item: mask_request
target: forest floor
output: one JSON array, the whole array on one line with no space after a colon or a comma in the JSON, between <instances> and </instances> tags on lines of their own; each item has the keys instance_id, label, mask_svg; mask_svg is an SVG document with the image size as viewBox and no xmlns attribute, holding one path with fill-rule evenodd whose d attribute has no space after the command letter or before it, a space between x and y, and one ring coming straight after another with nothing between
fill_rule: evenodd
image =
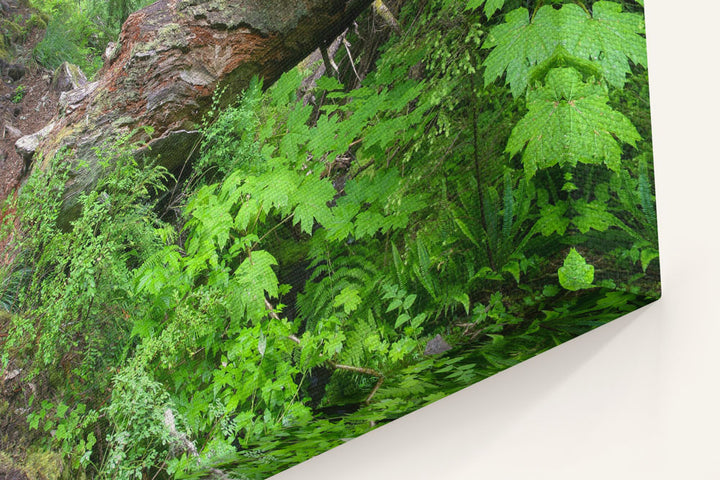
<instances>
[{"instance_id":1,"label":"forest floor","mask_svg":"<svg viewBox=\"0 0 720 480\"><path fill-rule=\"evenodd\" d=\"M28 32L11 45L11 57L7 63L22 65L26 71L22 77L14 80L8 76L5 70L0 78L0 201L16 189L22 177L24 167L22 158L15 150L15 143L19 137L18 133L25 135L34 133L41 129L49 122L56 112L58 103L59 94L50 88L52 72L37 65L33 58L33 51L44 35L44 30L39 28L30 28ZM15 23L27 21L32 13L30 9L15 2L9 2L9 16Z\"/></svg>"},{"instance_id":2,"label":"forest floor","mask_svg":"<svg viewBox=\"0 0 720 480\"><path fill-rule=\"evenodd\" d=\"M59 93L50 88L53 72L40 66L33 60L33 49L44 38L44 29L37 27L28 27L23 35L7 39L9 56L5 62L7 66L18 65L22 67L23 75L14 79L9 76L8 68L0 68L0 204L10 195L15 194L26 172L24 162L15 149L15 143L21 136L35 133L44 127L53 117L57 110ZM7 9L2 15L18 26L25 27L32 14L32 10L19 2L5 2ZM6 215L12 216L14 212L0 210L0 226ZM8 258L0 258L0 265L7 264ZM4 245L0 244L0 251L5 251Z\"/></svg>"}]
</instances>

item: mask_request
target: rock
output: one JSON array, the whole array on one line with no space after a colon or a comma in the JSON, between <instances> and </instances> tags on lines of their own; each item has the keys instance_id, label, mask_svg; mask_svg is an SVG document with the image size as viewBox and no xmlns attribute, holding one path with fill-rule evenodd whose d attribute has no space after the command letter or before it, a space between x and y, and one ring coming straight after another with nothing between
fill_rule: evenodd
<instances>
[{"instance_id":1,"label":"rock","mask_svg":"<svg viewBox=\"0 0 720 480\"><path fill-rule=\"evenodd\" d=\"M444 340L440 334L431 339L428 343L424 352L425 355L434 355L443 353L453 348Z\"/></svg>"},{"instance_id":2,"label":"rock","mask_svg":"<svg viewBox=\"0 0 720 480\"><path fill-rule=\"evenodd\" d=\"M19 376L22 371L21 369L13 369L12 371L8 371L4 376L3 378L3 382L5 382L13 379Z\"/></svg>"},{"instance_id":3,"label":"rock","mask_svg":"<svg viewBox=\"0 0 720 480\"><path fill-rule=\"evenodd\" d=\"M77 109L88 96L95 91L98 85L98 82L92 82L86 84L84 87L62 92L59 98L59 110L61 114L68 114Z\"/></svg>"},{"instance_id":4,"label":"rock","mask_svg":"<svg viewBox=\"0 0 720 480\"><path fill-rule=\"evenodd\" d=\"M19 80L25 76L26 72L25 67L19 64L10 64L7 68L7 75L15 82Z\"/></svg>"},{"instance_id":5,"label":"rock","mask_svg":"<svg viewBox=\"0 0 720 480\"><path fill-rule=\"evenodd\" d=\"M28 167L34 154L42 140L46 138L55 126L55 122L52 122L34 134L24 136L18 139L15 144L16 151L21 155L25 162L26 167Z\"/></svg>"},{"instance_id":6,"label":"rock","mask_svg":"<svg viewBox=\"0 0 720 480\"><path fill-rule=\"evenodd\" d=\"M109 63L113 61L117 56L120 50L119 45L115 42L109 42L104 52L103 57L104 61Z\"/></svg>"},{"instance_id":7,"label":"rock","mask_svg":"<svg viewBox=\"0 0 720 480\"><path fill-rule=\"evenodd\" d=\"M76 65L65 62L53 73L52 87L55 91L64 92L84 87L88 83L85 75L80 68Z\"/></svg>"},{"instance_id":8,"label":"rock","mask_svg":"<svg viewBox=\"0 0 720 480\"><path fill-rule=\"evenodd\" d=\"M10 125L6 125L5 128L4 132L4 136L5 138L16 139L23 136L21 131L18 129Z\"/></svg>"}]
</instances>

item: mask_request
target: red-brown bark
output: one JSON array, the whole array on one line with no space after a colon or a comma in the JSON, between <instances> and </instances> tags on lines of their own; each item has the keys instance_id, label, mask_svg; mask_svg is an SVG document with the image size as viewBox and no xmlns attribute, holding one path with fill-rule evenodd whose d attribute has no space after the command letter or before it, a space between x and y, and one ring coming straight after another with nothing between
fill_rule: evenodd
<instances>
[{"instance_id":1,"label":"red-brown bark","mask_svg":"<svg viewBox=\"0 0 720 480\"><path fill-rule=\"evenodd\" d=\"M211 105L213 93L218 87L227 89L223 98L230 100L247 87L252 77L258 75L269 85L317 47L339 35L372 0L161 0L130 16L124 24L118 46L110 51L96 82L66 96L63 106L64 110L50 133L41 143L37 151L43 159L41 169L62 146L70 149L69 161L82 160L88 167L74 171L67 186L65 205L67 210L73 206L77 195L93 185L101 173L94 167L96 147L142 126L153 127L150 144L152 155L159 156L159 162L172 171L183 163L198 135L198 124Z\"/></svg>"}]
</instances>

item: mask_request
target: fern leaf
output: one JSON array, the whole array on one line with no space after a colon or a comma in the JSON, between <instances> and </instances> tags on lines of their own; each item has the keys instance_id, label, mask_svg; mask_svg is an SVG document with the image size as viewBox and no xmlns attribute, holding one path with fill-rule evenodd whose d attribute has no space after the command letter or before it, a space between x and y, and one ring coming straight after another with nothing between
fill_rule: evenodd
<instances>
[{"instance_id":1,"label":"fern leaf","mask_svg":"<svg viewBox=\"0 0 720 480\"><path fill-rule=\"evenodd\" d=\"M646 160L644 158L639 161L639 168L638 191L641 205L645 218L647 224L652 228L656 228L657 222L657 217L654 204L654 200L652 196L648 172L648 168Z\"/></svg>"},{"instance_id":2,"label":"fern leaf","mask_svg":"<svg viewBox=\"0 0 720 480\"><path fill-rule=\"evenodd\" d=\"M401 284L403 283L404 273L404 264L397 248L393 241L391 244L392 247L393 261L395 269L395 273L398 280Z\"/></svg>"},{"instance_id":3,"label":"fern leaf","mask_svg":"<svg viewBox=\"0 0 720 480\"><path fill-rule=\"evenodd\" d=\"M512 233L513 222L515 215L515 207L513 195L513 186L510 174L511 173L507 172L504 176L503 213L503 234L504 242L510 241Z\"/></svg>"},{"instance_id":4,"label":"fern leaf","mask_svg":"<svg viewBox=\"0 0 720 480\"><path fill-rule=\"evenodd\" d=\"M414 265L413 269L417 277L433 299L437 300L437 291L430 270L431 267L429 254L423 242L418 237L417 242L418 264Z\"/></svg>"}]
</instances>

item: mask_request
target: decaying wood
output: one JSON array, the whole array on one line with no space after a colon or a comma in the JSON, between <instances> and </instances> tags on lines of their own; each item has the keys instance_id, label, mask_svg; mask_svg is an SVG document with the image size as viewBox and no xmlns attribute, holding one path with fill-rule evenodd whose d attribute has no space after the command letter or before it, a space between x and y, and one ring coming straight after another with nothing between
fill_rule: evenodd
<instances>
[{"instance_id":1,"label":"decaying wood","mask_svg":"<svg viewBox=\"0 0 720 480\"><path fill-rule=\"evenodd\" d=\"M76 196L95 184L102 173L97 167L96 148L123 136L140 127L153 127L147 154L158 158L160 163L172 171L185 161L188 152L199 138L198 127L204 114L209 110L214 92L219 88L225 88L224 101L230 101L247 86L254 75L261 76L267 86L318 47L334 40L372 0L161 0L130 16L124 24L118 44L107 50L105 63L96 81L67 95L52 129L40 143L35 155L35 168L46 168L54 154L66 146L70 152L68 160L88 166L74 168L67 186L62 218L71 218L77 215ZM137 132L135 140L143 135Z\"/></svg>"}]
</instances>

